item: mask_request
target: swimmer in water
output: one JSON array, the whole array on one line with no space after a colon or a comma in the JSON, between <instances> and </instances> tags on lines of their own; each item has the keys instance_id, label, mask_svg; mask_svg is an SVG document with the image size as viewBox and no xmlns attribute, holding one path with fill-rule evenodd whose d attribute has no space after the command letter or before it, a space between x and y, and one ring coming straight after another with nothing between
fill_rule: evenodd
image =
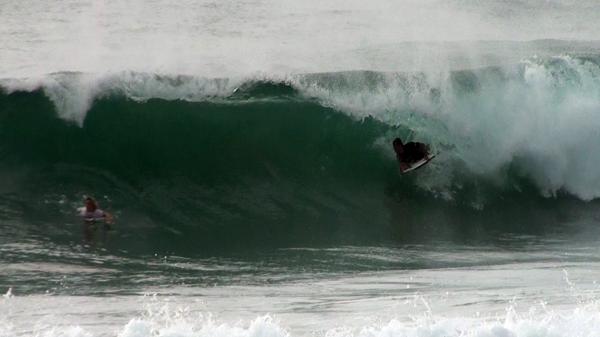
<instances>
[{"instance_id":1,"label":"swimmer in water","mask_svg":"<svg viewBox=\"0 0 600 337\"><path fill-rule=\"evenodd\" d=\"M94 199L90 197L85 197L85 207L80 208L80 214L86 223L94 223L98 221L103 221L108 228L113 224L113 216L109 213L103 210L98 208L98 204Z\"/></svg>"}]
</instances>

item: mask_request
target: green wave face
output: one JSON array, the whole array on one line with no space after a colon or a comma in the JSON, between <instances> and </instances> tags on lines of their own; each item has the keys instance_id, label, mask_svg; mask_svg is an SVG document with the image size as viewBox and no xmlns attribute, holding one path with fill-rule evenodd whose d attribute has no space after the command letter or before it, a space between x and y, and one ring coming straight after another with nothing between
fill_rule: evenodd
<instances>
[{"instance_id":1,"label":"green wave face","mask_svg":"<svg viewBox=\"0 0 600 337\"><path fill-rule=\"evenodd\" d=\"M83 119L65 119L59 107L70 106L47 89L6 92L0 95L0 177L6 182L0 189L0 216L11 231L48 235L55 240L74 241L73 225L81 221L75 214L85 195L94 195L102 207L116 214L119 233L112 242L145 252L160 250L193 254L209 250L228 250L237 247L285 246L352 243L409 242L445 238L460 240L494 238L498 232L537 232L567 227L563 225L593 218L594 203L583 203L565 190L548 199L540 185L552 171L539 171L540 159L551 158L554 153L536 148L546 140L539 133L531 135L531 141L502 144L504 131L517 132L519 122L532 124L527 112L538 108L536 99L522 101L523 97L544 97L557 92L548 108L557 117L571 101L578 85L590 100L583 108L570 104L583 115L594 110L594 74L587 77L592 82L580 84L584 76L566 72L574 67L563 64L540 63L535 66L556 77L533 76L530 68L516 67L515 74L500 69L454 72L445 80L446 85L433 86L426 76L364 72L305 75L288 82L266 81L243 82L225 96L217 94L188 102L165 93L141 100L130 88L107 91L88 102L89 107ZM434 161L413 174L400 176L390 143L395 136L426 141L440 153ZM193 78L168 78L159 80L180 89ZM343 102L363 103L363 115L348 109ZM233 87L229 80L215 80L211 88ZM484 165L483 151L499 164L489 168ZM381 109L381 102L397 106L397 110ZM510 114L521 101L525 110ZM366 91L379 100L366 101ZM548 81L537 87L534 81Z\"/></svg>"},{"instance_id":2,"label":"green wave face","mask_svg":"<svg viewBox=\"0 0 600 337\"><path fill-rule=\"evenodd\" d=\"M356 215L369 219L371 197L384 194L385 184L397 178L395 165L375 143L390 127L370 119L359 121L314 103L283 100L276 102L239 103L189 103L178 101L153 100L141 103L118 97L97 100L89 111L82 127L58 118L52 104L41 92L2 95L1 112L2 173L5 177L16 176L15 185L6 195L24 203L30 200L37 206L42 198L50 203L33 212L27 205L23 211L43 222L73 221L69 216L85 194L100 198L100 205L120 213L121 222L165 230L176 236L187 231L198 232L198 239L216 244L219 240L235 245L251 241L279 244L273 237L286 237L287 241L304 240L328 241L331 231Z\"/></svg>"}]
</instances>

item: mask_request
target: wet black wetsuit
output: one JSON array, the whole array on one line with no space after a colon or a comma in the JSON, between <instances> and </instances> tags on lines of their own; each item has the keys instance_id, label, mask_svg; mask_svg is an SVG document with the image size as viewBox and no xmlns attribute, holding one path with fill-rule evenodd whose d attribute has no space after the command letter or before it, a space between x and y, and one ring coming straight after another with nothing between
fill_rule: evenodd
<instances>
[{"instance_id":1,"label":"wet black wetsuit","mask_svg":"<svg viewBox=\"0 0 600 337\"><path fill-rule=\"evenodd\" d=\"M409 142L403 145L403 152L401 156L398 156L398 160L405 163L412 163L420 160L426 157L428 152L427 145L423 143L413 142Z\"/></svg>"}]
</instances>

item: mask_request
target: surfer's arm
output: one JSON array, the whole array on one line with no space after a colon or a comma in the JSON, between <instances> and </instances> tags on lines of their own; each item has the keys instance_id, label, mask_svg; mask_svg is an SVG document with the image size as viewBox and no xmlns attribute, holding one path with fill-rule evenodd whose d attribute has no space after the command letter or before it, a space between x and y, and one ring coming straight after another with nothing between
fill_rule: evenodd
<instances>
[{"instance_id":1,"label":"surfer's arm","mask_svg":"<svg viewBox=\"0 0 600 337\"><path fill-rule=\"evenodd\" d=\"M399 167L401 171L402 172L403 172L410 167L407 163L403 162L399 162Z\"/></svg>"},{"instance_id":2,"label":"surfer's arm","mask_svg":"<svg viewBox=\"0 0 600 337\"><path fill-rule=\"evenodd\" d=\"M112 214L107 212L104 212L104 220L106 224L114 224L114 218Z\"/></svg>"}]
</instances>

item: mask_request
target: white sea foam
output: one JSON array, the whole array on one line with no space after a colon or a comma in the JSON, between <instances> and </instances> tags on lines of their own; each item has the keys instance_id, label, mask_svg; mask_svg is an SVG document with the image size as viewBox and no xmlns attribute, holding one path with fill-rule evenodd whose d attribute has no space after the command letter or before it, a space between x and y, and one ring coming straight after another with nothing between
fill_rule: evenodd
<instances>
[{"instance_id":1,"label":"white sea foam","mask_svg":"<svg viewBox=\"0 0 600 337\"><path fill-rule=\"evenodd\" d=\"M599 308L597 304L587 304L570 311L553 312L542 305L530 308L526 313L519 313L511 307L507 309L505 315L497 317L439 317L428 315L401 320L394 319L386 323L359 328L343 327L334 328L321 333L327 337L423 337L450 336L496 337L519 336L543 337L600 336L600 323ZM156 324L156 318L133 319L120 332L119 337L173 336L216 337L284 337L293 336L270 316L261 316L250 322L239 324L216 323L207 315L205 319L193 320L187 319L171 320L169 324Z\"/></svg>"},{"instance_id":2,"label":"white sea foam","mask_svg":"<svg viewBox=\"0 0 600 337\"><path fill-rule=\"evenodd\" d=\"M328 337L509 337L525 336L532 337L545 337L600 336L600 312L597 304L587 304L569 311L552 311L542 305L532 308L524 313L518 313L510 306L504 315L493 317L481 317L477 315L470 317L447 317L428 315L394 320L358 328L342 326L319 332L315 331L313 334ZM148 316L132 319L115 334L119 337L149 337L153 336L170 337L288 337L299 336L283 327L286 322L279 322L270 316L261 316L249 321L241 321L233 323L218 322L209 315L176 315L167 317ZM89 337L108 334L108 330L97 334L78 326L41 328L23 336L56 337ZM0 336L5 337L12 336L16 331L6 323L0 327ZM170 315L174 313L161 312L165 315Z\"/></svg>"},{"instance_id":3,"label":"white sea foam","mask_svg":"<svg viewBox=\"0 0 600 337\"><path fill-rule=\"evenodd\" d=\"M9 288L5 294L2 296L6 299L8 299L14 297L13 293L12 292L12 288Z\"/></svg>"},{"instance_id":4,"label":"white sea foam","mask_svg":"<svg viewBox=\"0 0 600 337\"><path fill-rule=\"evenodd\" d=\"M171 336L220 337L288 337L289 335L286 331L269 316L263 316L243 325L239 324L216 323L208 315L206 319L201 317L196 321L192 321L183 319L176 319L169 322L164 325L158 324L151 319L134 319L129 322L117 336L121 337Z\"/></svg>"},{"instance_id":5,"label":"white sea foam","mask_svg":"<svg viewBox=\"0 0 600 337\"><path fill-rule=\"evenodd\" d=\"M481 79L475 92L462 95L454 95L444 91L438 117L448 129L448 138L455 147L456 154L466 163L468 168L474 172L487 175L501 170L512 164L521 174L534 180L546 195L555 195L558 190L564 190L585 200L600 197L600 175L596 169L600 163L593 154L600 146L600 118L600 67L592 62L565 57L558 57L548 61L533 59L524 63L518 77L500 82L495 79Z\"/></svg>"},{"instance_id":6,"label":"white sea foam","mask_svg":"<svg viewBox=\"0 0 600 337\"><path fill-rule=\"evenodd\" d=\"M446 160L461 160L469 171L478 175L497 178L511 165L522 175L531 178L546 196L552 196L562 189L584 200L600 197L600 172L594 168L600 166L600 159L592 155L600 146L600 67L597 62L566 56L549 58L531 58L514 67L482 69L475 71L419 75L383 74L374 81L364 73L349 73L336 80L344 85L332 85L308 78L299 81L298 87L309 95L317 97L325 104L359 117L372 116L389 124L406 126L420 139L451 151ZM423 185L448 185L448 179L439 179L440 175L447 177L453 172L444 164L444 170L437 172L436 181L423 181Z\"/></svg>"}]
</instances>

